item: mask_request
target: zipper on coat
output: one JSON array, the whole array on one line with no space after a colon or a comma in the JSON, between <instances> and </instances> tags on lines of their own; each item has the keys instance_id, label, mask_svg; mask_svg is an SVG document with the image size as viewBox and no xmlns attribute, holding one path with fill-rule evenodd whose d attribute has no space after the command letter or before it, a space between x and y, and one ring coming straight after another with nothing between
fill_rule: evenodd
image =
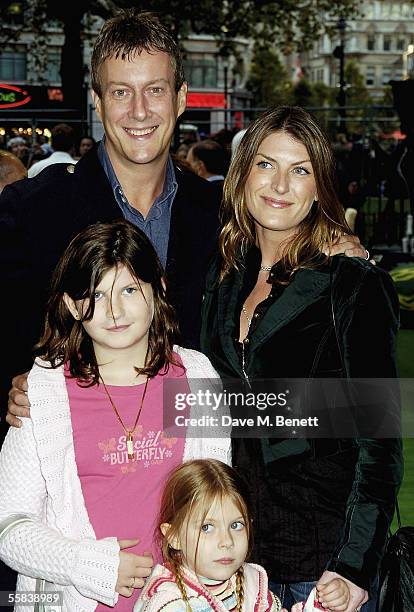
<instances>
[{"instance_id":1,"label":"zipper on coat","mask_svg":"<svg viewBox=\"0 0 414 612\"><path fill-rule=\"evenodd\" d=\"M242 360L241 366L243 374L245 381L251 390L251 386L249 378L246 371L246 360L245 349L245 345L248 344L249 340L248 338L245 338L242 343L241 352L241 362Z\"/></svg>"}]
</instances>

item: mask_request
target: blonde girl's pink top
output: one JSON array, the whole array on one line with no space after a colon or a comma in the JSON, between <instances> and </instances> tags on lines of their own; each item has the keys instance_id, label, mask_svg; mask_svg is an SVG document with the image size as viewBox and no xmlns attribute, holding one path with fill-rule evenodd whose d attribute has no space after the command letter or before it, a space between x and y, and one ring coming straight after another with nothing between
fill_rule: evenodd
<instances>
[{"instance_id":1,"label":"blonde girl's pink top","mask_svg":"<svg viewBox=\"0 0 414 612\"><path fill-rule=\"evenodd\" d=\"M97 539L114 536L120 539L139 539L139 544L127 551L142 555L146 551L152 552L154 564L161 562L160 551L154 539L154 534L162 489L168 473L183 461L185 434L180 426L180 437L174 437L164 431L163 420L163 389L166 381L181 378L184 390L189 390L183 367L171 366L166 376L158 375L149 381L146 394L134 440L134 457L129 460L126 448L126 435L116 416L102 385L89 387L81 387L74 378L66 377L71 415L76 463L87 511ZM145 384L133 386L106 386L127 428L132 428L138 411ZM135 589L131 598L120 596L114 609L118 612L130 612L140 592ZM109 611L109 607L98 603L97 612Z\"/></svg>"}]
</instances>

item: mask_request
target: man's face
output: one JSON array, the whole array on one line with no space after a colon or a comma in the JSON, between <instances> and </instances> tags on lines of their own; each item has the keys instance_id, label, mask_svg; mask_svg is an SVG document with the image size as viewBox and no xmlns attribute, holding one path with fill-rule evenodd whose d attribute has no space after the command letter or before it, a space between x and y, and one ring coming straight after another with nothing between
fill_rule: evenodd
<instances>
[{"instance_id":1,"label":"man's face","mask_svg":"<svg viewBox=\"0 0 414 612\"><path fill-rule=\"evenodd\" d=\"M93 148L93 141L89 138L82 138L80 142L79 149L79 153L81 157L85 155L87 152Z\"/></svg>"},{"instance_id":2,"label":"man's face","mask_svg":"<svg viewBox=\"0 0 414 612\"><path fill-rule=\"evenodd\" d=\"M127 166L134 164L165 163L168 156L170 144L178 116L184 112L186 100L186 84L182 85L177 95L174 86L174 73L170 57L167 53L156 51L150 54L144 50L130 60L111 57L102 64L100 75L101 79L102 99L93 93L96 109L105 129L107 151L114 166Z\"/></svg>"}]
</instances>

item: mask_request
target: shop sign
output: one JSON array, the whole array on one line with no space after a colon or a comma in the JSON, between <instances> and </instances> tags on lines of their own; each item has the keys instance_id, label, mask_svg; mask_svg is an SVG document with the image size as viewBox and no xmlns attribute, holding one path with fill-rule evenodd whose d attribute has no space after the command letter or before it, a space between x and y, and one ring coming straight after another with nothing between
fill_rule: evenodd
<instances>
[{"instance_id":1,"label":"shop sign","mask_svg":"<svg viewBox=\"0 0 414 612\"><path fill-rule=\"evenodd\" d=\"M10 109L19 107L23 106L27 104L31 101L31 97L28 92L28 91L17 86L12 85L8 84L0 84L0 109Z\"/></svg>"},{"instance_id":2,"label":"shop sign","mask_svg":"<svg viewBox=\"0 0 414 612\"><path fill-rule=\"evenodd\" d=\"M225 108L225 98L224 93L195 92L189 92L187 96L187 108Z\"/></svg>"}]
</instances>

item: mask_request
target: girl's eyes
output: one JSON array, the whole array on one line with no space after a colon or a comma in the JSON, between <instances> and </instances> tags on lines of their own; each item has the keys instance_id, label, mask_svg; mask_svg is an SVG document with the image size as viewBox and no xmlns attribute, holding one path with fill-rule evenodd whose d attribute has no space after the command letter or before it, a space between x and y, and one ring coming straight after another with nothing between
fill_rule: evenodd
<instances>
[{"instance_id":1,"label":"girl's eyes","mask_svg":"<svg viewBox=\"0 0 414 612\"><path fill-rule=\"evenodd\" d=\"M137 290L137 288L135 287L126 287L123 291L126 295L130 295L134 294Z\"/></svg>"},{"instance_id":2,"label":"girl's eyes","mask_svg":"<svg viewBox=\"0 0 414 612\"><path fill-rule=\"evenodd\" d=\"M230 527L232 528L230 529L237 531L241 531L245 526L243 522L239 521L236 521L232 523Z\"/></svg>"},{"instance_id":3,"label":"girl's eyes","mask_svg":"<svg viewBox=\"0 0 414 612\"><path fill-rule=\"evenodd\" d=\"M132 295L137 291L137 287L133 286L129 287L127 287L122 290L123 295ZM93 295L95 301L97 301L101 299L104 294L102 291L95 291Z\"/></svg>"},{"instance_id":4,"label":"girl's eyes","mask_svg":"<svg viewBox=\"0 0 414 612\"><path fill-rule=\"evenodd\" d=\"M230 524L230 529L234 530L235 531L240 531L244 529L245 527L244 523L241 521L234 521L234 522ZM202 525L201 530L204 533L209 533L214 529L213 525L209 524L206 524Z\"/></svg>"}]
</instances>

